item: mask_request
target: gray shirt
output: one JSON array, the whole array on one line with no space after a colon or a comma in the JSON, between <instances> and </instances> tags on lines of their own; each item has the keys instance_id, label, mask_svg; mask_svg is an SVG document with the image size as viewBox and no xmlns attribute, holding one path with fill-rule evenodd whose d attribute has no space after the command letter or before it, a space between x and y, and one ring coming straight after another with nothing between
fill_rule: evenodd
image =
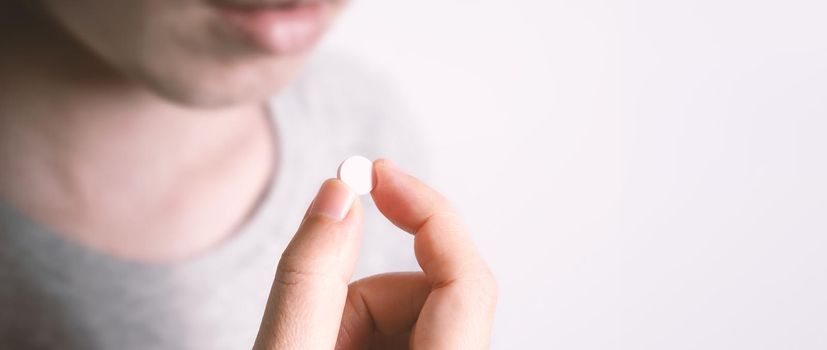
<instances>
[{"instance_id":1,"label":"gray shirt","mask_svg":"<svg viewBox=\"0 0 827 350\"><path fill-rule=\"evenodd\" d=\"M370 158L387 157L410 169L421 169L420 145L408 119L400 115L396 101L379 78L345 58L320 55L311 61L297 81L269 103L274 128L280 136L278 171L262 201L246 224L219 246L204 254L186 261L168 264L144 264L120 260L78 244L37 224L0 199L0 348L121 349L241 349L252 347L280 254L293 235L307 206L323 180L333 176L340 161L353 154L361 154ZM388 271L416 269L411 238L382 219L369 198L365 198L366 213L365 236L356 277Z\"/></svg>"}]
</instances>

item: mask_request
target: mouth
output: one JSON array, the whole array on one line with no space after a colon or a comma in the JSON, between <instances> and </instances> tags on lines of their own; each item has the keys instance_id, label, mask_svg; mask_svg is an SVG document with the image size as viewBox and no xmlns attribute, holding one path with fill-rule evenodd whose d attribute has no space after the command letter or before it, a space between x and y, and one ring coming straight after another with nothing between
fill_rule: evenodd
<instances>
[{"instance_id":1,"label":"mouth","mask_svg":"<svg viewBox=\"0 0 827 350\"><path fill-rule=\"evenodd\" d=\"M328 0L210 0L209 3L218 8L229 9L240 11L253 11L267 9L288 9L294 7L315 3L325 2Z\"/></svg>"},{"instance_id":2,"label":"mouth","mask_svg":"<svg viewBox=\"0 0 827 350\"><path fill-rule=\"evenodd\" d=\"M333 0L216 0L210 3L230 30L236 33L240 39L254 48L273 54L297 54L309 51L318 41L332 19Z\"/></svg>"}]
</instances>

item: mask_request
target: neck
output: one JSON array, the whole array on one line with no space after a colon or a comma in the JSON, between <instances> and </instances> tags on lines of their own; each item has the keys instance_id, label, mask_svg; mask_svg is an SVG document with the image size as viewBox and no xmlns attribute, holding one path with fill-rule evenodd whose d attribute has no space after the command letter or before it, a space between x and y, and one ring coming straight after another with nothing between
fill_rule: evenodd
<instances>
[{"instance_id":1,"label":"neck","mask_svg":"<svg viewBox=\"0 0 827 350\"><path fill-rule=\"evenodd\" d=\"M180 184L197 179L204 183L242 179L223 171L216 171L217 164L232 164L259 174L245 179L259 189L268 176L273 149L267 119L262 102L208 110L180 106L163 99L106 66L80 45L65 37L61 31L40 20L35 12L28 12L33 27L0 31L14 33L15 37L0 37L0 107L0 196L45 221L51 221L50 216L77 216L69 222L53 223L70 232L73 224L86 234L93 231L95 216L103 215L99 207L133 209L135 204L157 205L169 197L183 196Z\"/></svg>"}]
</instances>

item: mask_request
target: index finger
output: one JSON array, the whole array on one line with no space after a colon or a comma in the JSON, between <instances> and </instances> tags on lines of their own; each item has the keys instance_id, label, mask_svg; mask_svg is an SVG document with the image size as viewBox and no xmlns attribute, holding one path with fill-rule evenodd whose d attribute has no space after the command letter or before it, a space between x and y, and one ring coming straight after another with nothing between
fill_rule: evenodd
<instances>
[{"instance_id":1,"label":"index finger","mask_svg":"<svg viewBox=\"0 0 827 350\"><path fill-rule=\"evenodd\" d=\"M456 213L444 197L415 178L403 172L387 161L377 161L375 165L376 187L372 193L375 202L382 213L396 225L414 235L415 254L430 284L430 292L419 314L411 335L410 346L415 349L482 349L488 347L497 291L493 276L472 242L470 235Z\"/></svg>"},{"instance_id":2,"label":"index finger","mask_svg":"<svg viewBox=\"0 0 827 350\"><path fill-rule=\"evenodd\" d=\"M332 179L324 182L295 235L283 253L279 262L254 349L330 349L335 345L348 290L348 284L357 260L362 231L362 207L346 184L338 180Z\"/></svg>"},{"instance_id":3,"label":"index finger","mask_svg":"<svg viewBox=\"0 0 827 350\"><path fill-rule=\"evenodd\" d=\"M379 160L374 163L376 186L372 193L373 198L379 210L395 225L415 236L415 252L417 260L430 281L433 289L463 280L493 280L487 266L475 247L469 233L448 201L440 194L415 178L402 171L388 160Z\"/></svg>"}]
</instances>

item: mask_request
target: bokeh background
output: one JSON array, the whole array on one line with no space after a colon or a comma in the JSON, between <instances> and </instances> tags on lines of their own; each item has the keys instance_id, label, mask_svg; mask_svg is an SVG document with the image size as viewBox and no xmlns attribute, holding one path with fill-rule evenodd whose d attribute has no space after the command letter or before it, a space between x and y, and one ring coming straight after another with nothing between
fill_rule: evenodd
<instances>
[{"instance_id":1,"label":"bokeh background","mask_svg":"<svg viewBox=\"0 0 827 350\"><path fill-rule=\"evenodd\" d=\"M707 0L679 1L631 0L357 0L323 46L356 57L394 79L420 123L431 152L435 186L450 196L465 216L501 284L501 296L493 340L495 349L827 349L827 1Z\"/></svg>"}]
</instances>

